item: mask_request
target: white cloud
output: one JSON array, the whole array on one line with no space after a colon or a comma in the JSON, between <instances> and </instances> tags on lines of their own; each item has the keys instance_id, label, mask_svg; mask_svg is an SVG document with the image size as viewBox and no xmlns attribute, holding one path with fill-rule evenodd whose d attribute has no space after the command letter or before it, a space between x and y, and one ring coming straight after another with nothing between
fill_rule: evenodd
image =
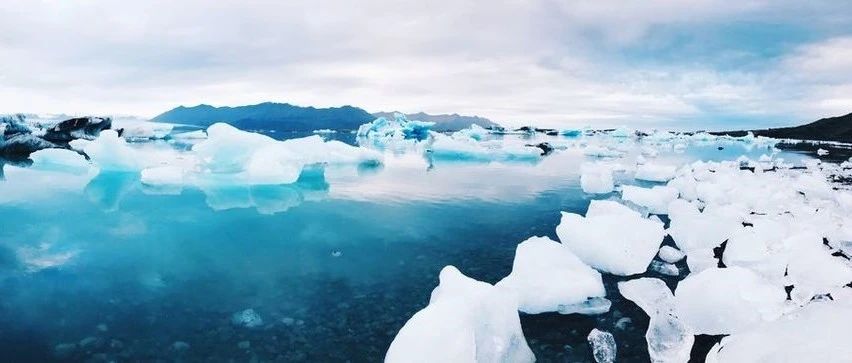
<instances>
[{"instance_id":1,"label":"white cloud","mask_svg":"<svg viewBox=\"0 0 852 363\"><path fill-rule=\"evenodd\" d=\"M411 1L199 1L11 1L0 10L0 112L53 112L135 114L150 116L180 104L237 104L272 101L321 106L353 104L371 111L390 110L467 113L490 117L509 124L533 123L551 126L566 123L616 124L640 122L656 123L703 117L709 110L756 115L778 111L775 101L791 99L802 83L816 94L825 93L826 99L795 102L800 110L844 108L843 84L830 76L838 68L835 51L848 51L847 42L799 49L791 58L757 73L732 72L698 64L635 64L618 56L623 47L642 45L653 27L670 24L719 24L768 11L765 1L677 0L627 1ZM776 69L795 67L815 77L796 81ZM789 86L793 91L778 92L777 85ZM835 88L818 89L823 82Z\"/></svg>"}]
</instances>

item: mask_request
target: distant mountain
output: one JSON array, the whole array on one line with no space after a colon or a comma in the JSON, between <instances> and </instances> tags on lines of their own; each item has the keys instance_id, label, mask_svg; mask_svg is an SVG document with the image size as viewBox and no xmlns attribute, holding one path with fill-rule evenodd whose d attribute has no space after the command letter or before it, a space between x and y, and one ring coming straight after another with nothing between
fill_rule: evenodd
<instances>
[{"instance_id":1,"label":"distant mountain","mask_svg":"<svg viewBox=\"0 0 852 363\"><path fill-rule=\"evenodd\" d=\"M310 131L318 129L356 129L362 124L372 121L375 117L362 109L350 106L327 108L301 107L284 103L266 102L261 104L231 107L216 107L204 104L192 107L180 106L157 116L151 120L155 121L195 125L205 127L217 122L226 122L238 128L250 130L305 131Z\"/></svg>"},{"instance_id":2,"label":"distant mountain","mask_svg":"<svg viewBox=\"0 0 852 363\"><path fill-rule=\"evenodd\" d=\"M404 114L410 120L429 121L437 123L433 129L440 131L454 131L470 127L470 125L475 123L483 127L496 126L500 125L486 118L475 116L464 116L456 114L446 114L432 115L421 112L412 114ZM378 117L393 118L394 112L377 112L372 115Z\"/></svg>"},{"instance_id":3,"label":"distant mountain","mask_svg":"<svg viewBox=\"0 0 852 363\"><path fill-rule=\"evenodd\" d=\"M841 116L824 118L808 124L792 127L766 129L752 130L755 135L777 138L784 138L825 141L852 142L852 113ZM731 131L729 132L720 132L717 134L728 134L734 136L744 135L747 131Z\"/></svg>"}]
</instances>

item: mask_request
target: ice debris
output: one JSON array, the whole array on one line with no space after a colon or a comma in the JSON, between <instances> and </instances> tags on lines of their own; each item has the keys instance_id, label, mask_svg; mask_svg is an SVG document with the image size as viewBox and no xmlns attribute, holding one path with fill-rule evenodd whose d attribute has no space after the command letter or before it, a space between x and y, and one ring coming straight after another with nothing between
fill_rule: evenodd
<instances>
[{"instance_id":1,"label":"ice debris","mask_svg":"<svg viewBox=\"0 0 852 363\"><path fill-rule=\"evenodd\" d=\"M255 328L263 325L263 321L260 315L253 309L250 308L234 313L231 320L234 325L240 326L248 328Z\"/></svg>"},{"instance_id":2,"label":"ice debris","mask_svg":"<svg viewBox=\"0 0 852 363\"><path fill-rule=\"evenodd\" d=\"M680 282L675 292L675 300L680 318L697 334L705 334L714 335L735 333L750 326L777 318L781 314L786 298L783 286L775 285L748 269L736 266L725 268L709 268L689 276Z\"/></svg>"},{"instance_id":3,"label":"ice debris","mask_svg":"<svg viewBox=\"0 0 852 363\"><path fill-rule=\"evenodd\" d=\"M583 261L599 271L620 275L630 275L645 272L649 264L658 251L664 236L663 226L661 222L645 218L637 212L621 204L611 201L592 201L585 217L578 214L563 212L560 223L557 227L556 232L561 242Z\"/></svg>"},{"instance_id":4,"label":"ice debris","mask_svg":"<svg viewBox=\"0 0 852 363\"><path fill-rule=\"evenodd\" d=\"M612 363L616 361L617 351L616 343L613 335L609 332L593 329L586 338L592 347L593 355L595 362L600 363Z\"/></svg>"},{"instance_id":5,"label":"ice debris","mask_svg":"<svg viewBox=\"0 0 852 363\"><path fill-rule=\"evenodd\" d=\"M593 194L603 194L612 192L614 188L613 169L606 165L584 163L581 167L582 173L580 179L581 187L583 192Z\"/></svg>"},{"instance_id":6,"label":"ice debris","mask_svg":"<svg viewBox=\"0 0 852 363\"><path fill-rule=\"evenodd\" d=\"M618 283L618 289L622 296L632 301L644 311L650 318L648 330L645 334L649 353L652 362L688 362L694 341L694 332L680 319L672 292L661 279L649 278L641 278Z\"/></svg>"},{"instance_id":7,"label":"ice debris","mask_svg":"<svg viewBox=\"0 0 852 363\"><path fill-rule=\"evenodd\" d=\"M574 306L585 303L589 298L606 296L600 273L591 268L561 244L546 237L531 237L517 246L512 272L495 286L515 295L518 299L520 311L531 314L559 311L561 306Z\"/></svg>"},{"instance_id":8,"label":"ice debris","mask_svg":"<svg viewBox=\"0 0 852 363\"><path fill-rule=\"evenodd\" d=\"M469 278L452 266L446 266L440 273L439 284L433 291L428 305L409 319L393 340L385 356L385 361L390 363L399 362L532 362L536 359L527 344L522 332L517 310L517 302L492 285Z\"/></svg>"}]
</instances>

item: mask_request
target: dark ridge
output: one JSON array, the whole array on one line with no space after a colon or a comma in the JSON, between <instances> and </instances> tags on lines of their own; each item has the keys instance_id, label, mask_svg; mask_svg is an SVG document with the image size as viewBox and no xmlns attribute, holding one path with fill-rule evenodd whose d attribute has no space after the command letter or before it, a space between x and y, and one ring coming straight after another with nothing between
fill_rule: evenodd
<instances>
[{"instance_id":1,"label":"dark ridge","mask_svg":"<svg viewBox=\"0 0 852 363\"><path fill-rule=\"evenodd\" d=\"M375 117L359 107L347 106L328 108L303 107L284 103L265 102L260 104L231 107L216 107L204 104L192 107L180 106L156 116L152 121L186 124L206 127L217 122L226 122L238 128L249 130L301 131L310 131L320 129L353 130L358 128L362 124L372 121Z\"/></svg>"},{"instance_id":2,"label":"dark ridge","mask_svg":"<svg viewBox=\"0 0 852 363\"><path fill-rule=\"evenodd\" d=\"M777 128L750 130L756 136L762 136L776 138L782 138L823 141L834 141L839 142L852 143L852 113L841 116L825 118L801 126ZM712 132L712 134L721 135L728 135L736 137L745 136L749 130L734 131Z\"/></svg>"}]
</instances>

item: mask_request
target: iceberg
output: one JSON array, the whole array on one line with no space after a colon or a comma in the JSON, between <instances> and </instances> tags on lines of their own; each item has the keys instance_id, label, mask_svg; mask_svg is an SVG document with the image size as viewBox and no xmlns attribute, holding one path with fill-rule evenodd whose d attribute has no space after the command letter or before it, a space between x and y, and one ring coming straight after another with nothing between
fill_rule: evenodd
<instances>
[{"instance_id":1,"label":"iceberg","mask_svg":"<svg viewBox=\"0 0 852 363\"><path fill-rule=\"evenodd\" d=\"M478 141L481 141L487 138L490 131L476 124L472 124L469 128L464 129L454 132L451 136L456 139L470 139Z\"/></svg>"},{"instance_id":2,"label":"iceberg","mask_svg":"<svg viewBox=\"0 0 852 363\"><path fill-rule=\"evenodd\" d=\"M785 304L786 294L782 285L774 285L749 269L734 266L726 268L709 268L697 273L691 274L679 283L675 293L675 300L679 317L697 334L719 335L736 333L766 321L770 321L780 316Z\"/></svg>"},{"instance_id":3,"label":"iceberg","mask_svg":"<svg viewBox=\"0 0 852 363\"><path fill-rule=\"evenodd\" d=\"M585 217L572 213L562 212L562 217L556 231L560 241L585 263L600 271L626 276L645 272L649 264L658 251L664 237L663 223L643 217L638 213L619 203L608 201L592 201Z\"/></svg>"},{"instance_id":4,"label":"iceberg","mask_svg":"<svg viewBox=\"0 0 852 363\"><path fill-rule=\"evenodd\" d=\"M664 245L660 249L658 253L660 259L668 263L673 264L682 260L685 256L685 254L679 250L673 247Z\"/></svg>"},{"instance_id":5,"label":"iceberg","mask_svg":"<svg viewBox=\"0 0 852 363\"><path fill-rule=\"evenodd\" d=\"M43 149L32 153L29 158L33 161L31 168L37 170L54 171L80 175L87 174L91 168L91 164L81 155L75 151L64 149Z\"/></svg>"},{"instance_id":6,"label":"iceberg","mask_svg":"<svg viewBox=\"0 0 852 363\"><path fill-rule=\"evenodd\" d=\"M679 249L685 253L690 254L692 250L711 249L718 246L727 239L742 226L737 216L730 214L722 208L707 207L702 213L696 205L681 199L675 199L668 207L668 214L670 222L667 232L672 238Z\"/></svg>"},{"instance_id":7,"label":"iceberg","mask_svg":"<svg viewBox=\"0 0 852 363\"><path fill-rule=\"evenodd\" d=\"M646 163L639 166L635 174L634 178L638 180L642 180L656 182L666 182L675 178L676 169L674 166L666 165L660 165L652 163Z\"/></svg>"},{"instance_id":8,"label":"iceberg","mask_svg":"<svg viewBox=\"0 0 852 363\"><path fill-rule=\"evenodd\" d=\"M725 338L711 349L706 358L707 363L746 362L846 362L852 355L852 346L847 342L852 331L852 306L836 302L828 302L812 302L800 310L788 314L774 321L762 324L749 330L733 334Z\"/></svg>"},{"instance_id":9,"label":"iceberg","mask_svg":"<svg viewBox=\"0 0 852 363\"><path fill-rule=\"evenodd\" d=\"M394 120L389 120L383 117L380 117L371 122L361 125L356 133L357 137L371 140L375 143L380 144L386 144L407 139L420 140L426 140L429 136L431 127L435 126L435 122L408 120L404 114L398 113L394 113Z\"/></svg>"},{"instance_id":10,"label":"iceberg","mask_svg":"<svg viewBox=\"0 0 852 363\"><path fill-rule=\"evenodd\" d=\"M676 305L671 291L662 280L651 278L641 278L618 283L618 289L622 296L632 301L644 311L650 318L648 330L645 334L649 353L652 362L688 362L694 341L694 334L681 320L678 316Z\"/></svg>"},{"instance_id":11,"label":"iceberg","mask_svg":"<svg viewBox=\"0 0 852 363\"><path fill-rule=\"evenodd\" d=\"M101 170L118 171L140 171L143 167L143 163L141 158L136 149L131 148L124 139L120 137L116 131L112 130L105 130L100 133L99 137L83 146L83 150L90 158L93 164L97 165Z\"/></svg>"},{"instance_id":12,"label":"iceberg","mask_svg":"<svg viewBox=\"0 0 852 363\"><path fill-rule=\"evenodd\" d=\"M385 362L534 362L535 358L523 335L517 311L517 302L501 290L487 283L471 279L452 266L446 266L440 273L438 286L433 291L428 305L409 319L394 338L385 356Z\"/></svg>"},{"instance_id":13,"label":"iceberg","mask_svg":"<svg viewBox=\"0 0 852 363\"><path fill-rule=\"evenodd\" d=\"M432 158L444 160L473 161L530 161L534 162L541 159L541 149L533 147L510 145L506 145L500 142L477 141L473 139L458 139L453 137L440 134L433 134L433 141L429 149Z\"/></svg>"},{"instance_id":14,"label":"iceberg","mask_svg":"<svg viewBox=\"0 0 852 363\"><path fill-rule=\"evenodd\" d=\"M634 186L622 186L622 199L633 203L643 207L648 208L648 211L653 214L668 214L668 205L673 201L678 198L678 190L672 187L666 186L655 186L651 188L645 188Z\"/></svg>"},{"instance_id":15,"label":"iceberg","mask_svg":"<svg viewBox=\"0 0 852 363\"><path fill-rule=\"evenodd\" d=\"M603 194L612 192L614 189L613 170L609 167L605 165L593 164L584 163L581 167L582 173L580 178L580 182L583 192L591 194Z\"/></svg>"},{"instance_id":16,"label":"iceberg","mask_svg":"<svg viewBox=\"0 0 852 363\"><path fill-rule=\"evenodd\" d=\"M567 306L585 303L589 298L606 296L600 273L588 266L561 244L546 237L531 237L517 246L512 272L494 286L517 296L520 311L530 314L559 311L561 306Z\"/></svg>"}]
</instances>

